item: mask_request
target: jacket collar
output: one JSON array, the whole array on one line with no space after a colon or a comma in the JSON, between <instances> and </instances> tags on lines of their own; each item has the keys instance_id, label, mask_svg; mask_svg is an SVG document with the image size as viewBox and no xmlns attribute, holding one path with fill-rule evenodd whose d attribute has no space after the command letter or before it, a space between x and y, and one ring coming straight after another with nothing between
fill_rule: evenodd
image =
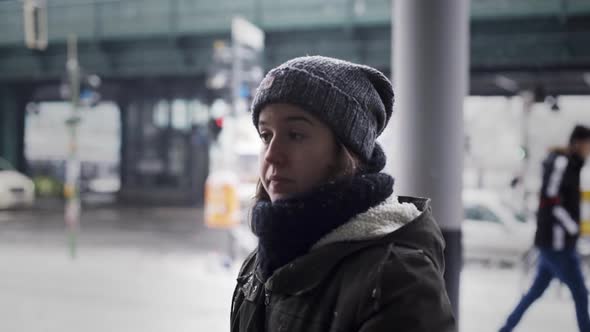
<instances>
[{"instance_id":1,"label":"jacket collar","mask_svg":"<svg viewBox=\"0 0 590 332\"><path fill-rule=\"evenodd\" d=\"M398 201L398 196L391 194L385 201L354 217L346 223L335 229L319 240L312 248L312 250L331 243L346 241L357 241L380 237L395 231L414 219L421 213L414 204L407 202L402 203Z\"/></svg>"},{"instance_id":2,"label":"jacket collar","mask_svg":"<svg viewBox=\"0 0 590 332\"><path fill-rule=\"evenodd\" d=\"M585 159L581 156L573 152L570 158L571 162L573 162L573 163L577 169L581 169L584 165L585 163Z\"/></svg>"}]
</instances>

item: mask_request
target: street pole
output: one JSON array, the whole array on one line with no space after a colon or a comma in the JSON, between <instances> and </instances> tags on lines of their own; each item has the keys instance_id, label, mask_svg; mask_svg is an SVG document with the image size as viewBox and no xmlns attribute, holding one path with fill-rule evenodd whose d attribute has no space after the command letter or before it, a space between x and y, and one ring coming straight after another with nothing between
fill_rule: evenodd
<instances>
[{"instance_id":1,"label":"street pole","mask_svg":"<svg viewBox=\"0 0 590 332\"><path fill-rule=\"evenodd\" d=\"M534 92L527 90L521 93L523 104L523 108L521 125L522 143L523 154L521 175L522 199L522 211L525 217L528 216L528 193L527 184L530 160L530 156L529 121L530 116L534 102Z\"/></svg>"},{"instance_id":2,"label":"street pole","mask_svg":"<svg viewBox=\"0 0 590 332\"><path fill-rule=\"evenodd\" d=\"M64 195L66 200L64 216L68 235L70 254L72 258L76 258L76 238L79 227L80 209L79 188L80 162L78 156L78 127L80 122L79 107L80 69L77 51L77 35L71 34L68 39L67 50L68 55L66 64L66 68L70 85L71 109L71 114L66 122L69 132L70 140L68 148L68 157L66 165L66 178L64 186Z\"/></svg>"}]
</instances>

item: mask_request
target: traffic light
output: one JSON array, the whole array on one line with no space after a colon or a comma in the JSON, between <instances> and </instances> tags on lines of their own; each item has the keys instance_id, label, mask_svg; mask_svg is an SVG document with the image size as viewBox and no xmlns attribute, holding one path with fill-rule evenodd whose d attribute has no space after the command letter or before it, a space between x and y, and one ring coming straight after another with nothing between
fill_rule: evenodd
<instances>
[{"instance_id":1,"label":"traffic light","mask_svg":"<svg viewBox=\"0 0 590 332\"><path fill-rule=\"evenodd\" d=\"M102 83L100 77L94 74L89 75L82 72L81 76L82 76L79 82L79 101L81 106L93 108L100 103L102 97L100 92L100 88ZM68 100L72 98L71 93L71 83L68 77L63 77L60 88L60 94L63 99Z\"/></svg>"},{"instance_id":2,"label":"traffic light","mask_svg":"<svg viewBox=\"0 0 590 332\"><path fill-rule=\"evenodd\" d=\"M219 135L223 128L223 117L218 117L216 118L210 118L208 123L209 135L210 139L217 141Z\"/></svg>"},{"instance_id":3,"label":"traffic light","mask_svg":"<svg viewBox=\"0 0 590 332\"><path fill-rule=\"evenodd\" d=\"M80 83L80 100L81 104L87 107L95 107L101 100L101 95L99 91L101 84L101 80L99 76L95 75L84 75Z\"/></svg>"}]
</instances>

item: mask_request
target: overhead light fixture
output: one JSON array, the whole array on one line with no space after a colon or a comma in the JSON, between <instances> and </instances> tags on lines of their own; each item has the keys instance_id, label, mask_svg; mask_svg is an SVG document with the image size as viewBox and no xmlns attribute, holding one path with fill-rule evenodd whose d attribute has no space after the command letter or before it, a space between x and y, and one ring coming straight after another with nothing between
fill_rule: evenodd
<instances>
[{"instance_id":1,"label":"overhead light fixture","mask_svg":"<svg viewBox=\"0 0 590 332\"><path fill-rule=\"evenodd\" d=\"M365 14L366 10L366 5L365 0L357 0L355 1L354 2L354 14L357 16L362 16Z\"/></svg>"}]
</instances>

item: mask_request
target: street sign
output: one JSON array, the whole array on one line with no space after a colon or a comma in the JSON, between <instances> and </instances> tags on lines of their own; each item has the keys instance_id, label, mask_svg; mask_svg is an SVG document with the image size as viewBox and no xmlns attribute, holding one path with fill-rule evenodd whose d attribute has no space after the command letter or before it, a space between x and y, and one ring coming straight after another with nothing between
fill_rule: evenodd
<instances>
[{"instance_id":1,"label":"street sign","mask_svg":"<svg viewBox=\"0 0 590 332\"><path fill-rule=\"evenodd\" d=\"M23 11L24 37L26 46L31 49L43 50L47 48L48 43L47 12L46 4L45 0L23 0Z\"/></svg>"},{"instance_id":2,"label":"street sign","mask_svg":"<svg viewBox=\"0 0 590 332\"><path fill-rule=\"evenodd\" d=\"M232 42L241 44L246 45L258 51L263 50L264 46L264 32L259 28L253 24L246 20L240 17L234 17L232 21L232 26L231 30L232 34Z\"/></svg>"}]
</instances>

